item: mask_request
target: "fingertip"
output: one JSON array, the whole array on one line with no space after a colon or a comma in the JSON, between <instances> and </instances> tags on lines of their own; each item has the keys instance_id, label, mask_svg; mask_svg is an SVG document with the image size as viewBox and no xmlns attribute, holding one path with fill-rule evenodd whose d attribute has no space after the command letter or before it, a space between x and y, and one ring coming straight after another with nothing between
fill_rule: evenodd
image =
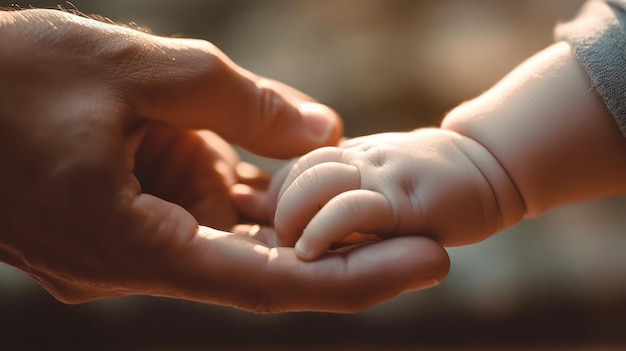
<instances>
[{"instance_id":1,"label":"fingertip","mask_svg":"<svg viewBox=\"0 0 626 351\"><path fill-rule=\"evenodd\" d=\"M274 229L276 230L277 242L279 246L286 247L295 247L296 242L298 237L292 234L288 229L278 217L279 211L277 210L274 216L273 221Z\"/></svg>"},{"instance_id":2,"label":"fingertip","mask_svg":"<svg viewBox=\"0 0 626 351\"><path fill-rule=\"evenodd\" d=\"M247 216L256 219L266 221L270 219L266 211L267 206L265 206L264 195L265 193L245 184L238 183L232 186L230 190L233 203L237 209Z\"/></svg>"},{"instance_id":3,"label":"fingertip","mask_svg":"<svg viewBox=\"0 0 626 351\"><path fill-rule=\"evenodd\" d=\"M386 278L398 286L403 291L416 291L434 287L444 280L448 274L450 267L450 262L448 253L440 244L431 238L418 236L402 236L381 241L364 247L361 253L368 252L367 260L370 264L378 267L386 272Z\"/></svg>"},{"instance_id":4,"label":"fingertip","mask_svg":"<svg viewBox=\"0 0 626 351\"><path fill-rule=\"evenodd\" d=\"M425 289L437 286L446 278L450 270L450 258L445 248L435 241L428 238L418 238L422 240L422 248L419 250L421 266L429 266L428 272L431 273L427 277L415 280L409 288L412 291Z\"/></svg>"},{"instance_id":5,"label":"fingertip","mask_svg":"<svg viewBox=\"0 0 626 351\"><path fill-rule=\"evenodd\" d=\"M343 132L343 125L339 116L334 110L322 104L313 102L304 102L299 107L299 111L303 117L304 125L312 141L320 146L333 145L337 144Z\"/></svg>"},{"instance_id":6,"label":"fingertip","mask_svg":"<svg viewBox=\"0 0 626 351\"><path fill-rule=\"evenodd\" d=\"M308 244L304 241L302 240L298 240L295 245L294 249L298 258L304 261L313 261L319 257L320 255L310 248Z\"/></svg>"},{"instance_id":7,"label":"fingertip","mask_svg":"<svg viewBox=\"0 0 626 351\"><path fill-rule=\"evenodd\" d=\"M233 199L237 202L238 201L245 201L249 199L254 196L254 194L255 190L251 187L245 184L237 183L238 184L234 184L231 188L231 194L233 195Z\"/></svg>"},{"instance_id":8,"label":"fingertip","mask_svg":"<svg viewBox=\"0 0 626 351\"><path fill-rule=\"evenodd\" d=\"M255 165L247 162L242 161L237 163L235 170L238 180L241 183L253 187L257 189L266 189L269 187L271 176L265 172Z\"/></svg>"},{"instance_id":9,"label":"fingertip","mask_svg":"<svg viewBox=\"0 0 626 351\"><path fill-rule=\"evenodd\" d=\"M426 278L428 279L421 280L417 282L412 284L408 289L407 291L411 292L412 291L417 291L435 287L439 285L441 283L442 279L438 278Z\"/></svg>"}]
</instances>

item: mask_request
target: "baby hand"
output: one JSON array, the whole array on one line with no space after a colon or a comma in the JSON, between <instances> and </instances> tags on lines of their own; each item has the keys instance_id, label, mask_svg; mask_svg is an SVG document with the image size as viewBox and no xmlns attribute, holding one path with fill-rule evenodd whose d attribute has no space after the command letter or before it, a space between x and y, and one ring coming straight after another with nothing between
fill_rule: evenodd
<instances>
[{"instance_id":1,"label":"baby hand","mask_svg":"<svg viewBox=\"0 0 626 351\"><path fill-rule=\"evenodd\" d=\"M433 128L427 128L405 133L384 133L352 139L342 143L341 147L326 147L313 151L296 161L291 167L278 193L278 200L274 218L274 225L282 245L295 245L298 256L306 260L314 260L324 253L332 243L342 240L355 232L380 236L423 235L431 236L447 246L470 244L481 240L519 221L523 215L523 206L513 183L492 154L477 142L451 131Z\"/></svg>"}]
</instances>

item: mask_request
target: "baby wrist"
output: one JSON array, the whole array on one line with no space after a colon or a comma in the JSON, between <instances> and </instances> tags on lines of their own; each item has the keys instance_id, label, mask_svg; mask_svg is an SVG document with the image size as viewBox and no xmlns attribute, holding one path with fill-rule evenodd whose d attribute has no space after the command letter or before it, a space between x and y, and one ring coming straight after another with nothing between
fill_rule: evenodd
<instances>
[{"instance_id":1,"label":"baby wrist","mask_svg":"<svg viewBox=\"0 0 626 351\"><path fill-rule=\"evenodd\" d=\"M480 172L491 189L495 203L497 214L496 226L493 234L515 225L521 221L525 213L525 205L523 199L515 183L502 165L489 149L474 139L457 132L453 128L449 129L441 127L455 133L460 139L458 146L462 151L472 162Z\"/></svg>"}]
</instances>

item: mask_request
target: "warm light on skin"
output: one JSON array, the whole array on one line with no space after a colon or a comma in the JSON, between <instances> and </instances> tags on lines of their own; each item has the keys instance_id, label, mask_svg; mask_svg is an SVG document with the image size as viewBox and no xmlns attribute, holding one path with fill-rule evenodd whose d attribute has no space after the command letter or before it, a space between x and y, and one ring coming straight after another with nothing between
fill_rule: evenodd
<instances>
[{"instance_id":1,"label":"warm light on skin","mask_svg":"<svg viewBox=\"0 0 626 351\"><path fill-rule=\"evenodd\" d=\"M262 254L262 255L267 256L268 260L273 260L277 258L278 258L278 249L276 248L269 248L265 246L261 245L255 245L253 249L254 249L255 252Z\"/></svg>"},{"instance_id":2,"label":"warm light on skin","mask_svg":"<svg viewBox=\"0 0 626 351\"><path fill-rule=\"evenodd\" d=\"M250 226L247 232L248 232L248 235L253 236L254 236L259 233L260 229L261 229L260 225L253 225L251 226Z\"/></svg>"},{"instance_id":3,"label":"warm light on skin","mask_svg":"<svg viewBox=\"0 0 626 351\"><path fill-rule=\"evenodd\" d=\"M235 184L231 189L233 192L238 194L239 195L249 195L253 193L253 192L252 188L244 184Z\"/></svg>"},{"instance_id":4,"label":"warm light on skin","mask_svg":"<svg viewBox=\"0 0 626 351\"><path fill-rule=\"evenodd\" d=\"M255 166L246 162L241 162L236 165L236 171L239 177L247 179L254 179L260 176L261 174L260 170Z\"/></svg>"},{"instance_id":5,"label":"warm light on skin","mask_svg":"<svg viewBox=\"0 0 626 351\"><path fill-rule=\"evenodd\" d=\"M260 225L253 225L249 226L245 225L238 226L238 229L233 230L236 234L225 232L202 226L199 227L197 234L200 237L212 240L223 238L230 236L244 234L253 237L258 234L261 229ZM259 244L253 245L253 251L267 257L269 261L270 260L274 260L279 256L277 248L273 247L272 248Z\"/></svg>"},{"instance_id":6,"label":"warm light on skin","mask_svg":"<svg viewBox=\"0 0 626 351\"><path fill-rule=\"evenodd\" d=\"M227 232L221 231L207 227L203 226L199 226L197 233L197 236L202 237L209 239L216 239L224 237L226 237L233 234Z\"/></svg>"}]
</instances>

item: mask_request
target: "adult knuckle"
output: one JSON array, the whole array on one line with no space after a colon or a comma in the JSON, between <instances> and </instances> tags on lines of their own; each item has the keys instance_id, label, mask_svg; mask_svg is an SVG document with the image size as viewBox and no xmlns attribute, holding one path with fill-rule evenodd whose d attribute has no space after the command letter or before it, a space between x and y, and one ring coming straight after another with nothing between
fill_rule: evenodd
<instances>
[{"instance_id":1,"label":"adult knuckle","mask_svg":"<svg viewBox=\"0 0 626 351\"><path fill-rule=\"evenodd\" d=\"M225 54L211 42L204 40L192 40L193 46L199 54L192 56L197 59L194 63L194 67L208 74L217 74L228 70L229 66L227 62Z\"/></svg>"},{"instance_id":2,"label":"adult knuckle","mask_svg":"<svg viewBox=\"0 0 626 351\"><path fill-rule=\"evenodd\" d=\"M263 140L257 137L268 134L268 131L278 130L281 126L282 120L279 118L285 110L286 106L285 102L274 88L269 80L261 78L255 84L255 88L256 94L253 101L250 106L248 117L257 119L251 123L247 123L248 128L246 128L247 134L255 140Z\"/></svg>"}]
</instances>

